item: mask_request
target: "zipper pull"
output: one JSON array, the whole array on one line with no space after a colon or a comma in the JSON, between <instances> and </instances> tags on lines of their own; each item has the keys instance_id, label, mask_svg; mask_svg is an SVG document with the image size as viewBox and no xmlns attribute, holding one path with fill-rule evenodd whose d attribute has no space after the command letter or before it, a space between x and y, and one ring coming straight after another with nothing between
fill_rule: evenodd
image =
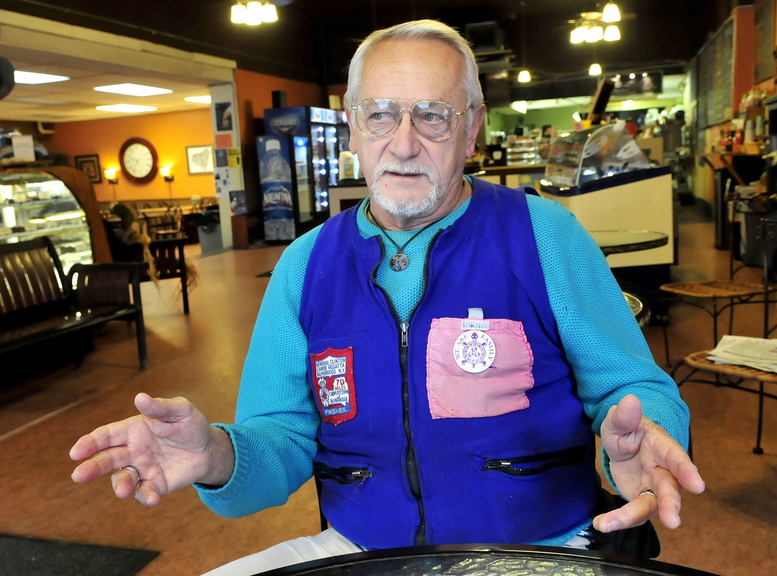
<instances>
[{"instance_id":1,"label":"zipper pull","mask_svg":"<svg viewBox=\"0 0 777 576\"><path fill-rule=\"evenodd\" d=\"M409 322L403 322L400 324L401 338L401 348L408 348L408 338Z\"/></svg>"},{"instance_id":2,"label":"zipper pull","mask_svg":"<svg viewBox=\"0 0 777 576\"><path fill-rule=\"evenodd\" d=\"M511 468L512 464L510 461L504 460L487 460L484 465L482 469L485 470L497 470Z\"/></svg>"}]
</instances>

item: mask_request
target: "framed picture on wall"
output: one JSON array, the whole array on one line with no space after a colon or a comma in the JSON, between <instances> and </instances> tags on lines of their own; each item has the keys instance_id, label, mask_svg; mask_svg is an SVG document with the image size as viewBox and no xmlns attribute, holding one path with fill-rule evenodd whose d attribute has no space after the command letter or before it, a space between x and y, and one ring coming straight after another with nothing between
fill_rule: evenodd
<instances>
[{"instance_id":1,"label":"framed picture on wall","mask_svg":"<svg viewBox=\"0 0 777 576\"><path fill-rule=\"evenodd\" d=\"M214 168L213 155L213 145L201 145L199 146L186 146L188 170L189 174L202 174L213 173Z\"/></svg>"},{"instance_id":2,"label":"framed picture on wall","mask_svg":"<svg viewBox=\"0 0 777 576\"><path fill-rule=\"evenodd\" d=\"M101 183L102 179L102 172L100 168L99 158L98 155L81 155L79 156L75 156L75 164L76 168L86 173L89 177L92 183Z\"/></svg>"}]
</instances>

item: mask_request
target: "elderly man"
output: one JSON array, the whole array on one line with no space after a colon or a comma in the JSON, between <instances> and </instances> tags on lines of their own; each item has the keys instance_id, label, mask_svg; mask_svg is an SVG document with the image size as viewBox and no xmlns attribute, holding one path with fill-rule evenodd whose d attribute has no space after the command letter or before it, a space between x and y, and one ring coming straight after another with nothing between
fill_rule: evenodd
<instances>
[{"instance_id":1,"label":"elderly man","mask_svg":"<svg viewBox=\"0 0 777 576\"><path fill-rule=\"evenodd\" d=\"M154 506L164 494L194 483L206 505L224 516L240 516L282 503L313 474L321 481L321 505L331 527L320 534L283 544L217 569L214 574L248 574L318 557L376 548L478 542L595 546L604 535L644 524L655 515L670 529L680 525L681 488L700 494L705 485L686 453L689 414L673 382L656 364L599 249L570 213L534 195L463 177L464 162L473 152L484 109L474 56L458 33L437 21L414 21L371 34L358 49L351 64L346 102L352 144L370 188L369 198L292 243L278 262L260 311L243 373L235 425L212 425L185 399L135 398L140 415L98 429L80 439L70 452L73 459L86 459L72 474L79 483L113 471L114 493ZM601 434L605 474L625 500L621 507L605 506L595 461L595 433Z\"/></svg>"}]
</instances>

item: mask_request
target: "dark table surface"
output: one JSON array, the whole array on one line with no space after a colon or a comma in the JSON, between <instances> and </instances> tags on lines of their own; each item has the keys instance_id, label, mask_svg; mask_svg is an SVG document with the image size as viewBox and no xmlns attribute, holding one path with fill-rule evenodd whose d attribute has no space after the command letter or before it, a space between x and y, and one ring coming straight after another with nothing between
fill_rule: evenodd
<instances>
[{"instance_id":1,"label":"dark table surface","mask_svg":"<svg viewBox=\"0 0 777 576\"><path fill-rule=\"evenodd\" d=\"M605 255L638 251L664 246L668 243L668 235L662 232L638 230L598 230L589 232Z\"/></svg>"},{"instance_id":2,"label":"dark table surface","mask_svg":"<svg viewBox=\"0 0 777 576\"><path fill-rule=\"evenodd\" d=\"M642 562L577 549L527 546L485 545L457 545L453 546L433 546L364 552L298 564L263 573L262 576L492 576L648 576L716 576L710 573L656 561Z\"/></svg>"}]
</instances>

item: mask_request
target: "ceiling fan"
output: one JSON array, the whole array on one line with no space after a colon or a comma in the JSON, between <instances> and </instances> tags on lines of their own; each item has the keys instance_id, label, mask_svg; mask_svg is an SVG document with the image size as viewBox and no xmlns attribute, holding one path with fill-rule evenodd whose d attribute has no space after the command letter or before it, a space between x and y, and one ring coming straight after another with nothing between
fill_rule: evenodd
<instances>
[{"instance_id":1,"label":"ceiling fan","mask_svg":"<svg viewBox=\"0 0 777 576\"><path fill-rule=\"evenodd\" d=\"M615 2L608 2L601 11L588 11L579 13L578 17L567 22L573 26L570 36L570 42L574 44L585 42L596 42L601 40L610 41L616 41L621 39L618 22L636 17L633 13L622 14Z\"/></svg>"}]
</instances>

